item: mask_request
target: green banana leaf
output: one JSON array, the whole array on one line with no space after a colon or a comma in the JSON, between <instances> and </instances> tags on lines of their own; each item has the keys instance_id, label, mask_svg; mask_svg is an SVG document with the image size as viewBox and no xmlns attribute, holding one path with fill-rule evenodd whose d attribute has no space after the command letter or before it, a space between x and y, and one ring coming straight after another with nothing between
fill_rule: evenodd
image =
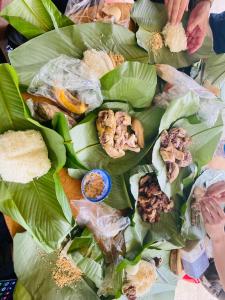
<instances>
[{"instance_id":1,"label":"green banana leaf","mask_svg":"<svg viewBox=\"0 0 225 300\"><path fill-rule=\"evenodd\" d=\"M201 121L200 119L198 123L192 123L191 118L187 118L181 119L174 123L174 127L180 127L185 129L192 140L192 144L190 145L189 149L192 155L193 163L197 166L199 170L210 162L217 148L219 142L221 138L223 131L223 122L220 115L215 124L211 127L208 126L207 122ZM168 195L174 194L179 188L179 183L182 172L178 178L172 185L168 183L167 178L166 166L162 159L159 151L160 147L160 139L158 139L153 149L153 164L157 171L157 176L161 187L165 192ZM187 168L181 168L183 173Z\"/></svg>"},{"instance_id":2,"label":"green banana leaf","mask_svg":"<svg viewBox=\"0 0 225 300\"><path fill-rule=\"evenodd\" d=\"M62 54L77 58L82 58L83 53L85 50L93 48L99 50L111 51L123 55L126 60L133 61L148 62L148 54L142 49L138 47L136 41L134 33L123 27L118 25L99 23L88 23L90 24L73 25L62 28L46 33L27 42L10 53L10 61L16 70L20 78L20 83L24 85L28 86L34 76L40 69L44 65L50 60Z\"/></svg>"},{"instance_id":3,"label":"green banana leaf","mask_svg":"<svg viewBox=\"0 0 225 300\"><path fill-rule=\"evenodd\" d=\"M108 196L104 201L106 204L116 209L123 210L123 209L132 208L132 206L129 195L127 189L124 175L117 175L116 177L114 174L111 178L112 186L110 194ZM86 171L85 171L81 173L80 170L69 169L69 175L74 178L79 179L80 179L85 175Z\"/></svg>"},{"instance_id":4,"label":"green banana leaf","mask_svg":"<svg viewBox=\"0 0 225 300\"><path fill-rule=\"evenodd\" d=\"M151 1L145 0L139 0L135 2L132 13L132 19L138 24L139 28L136 34L137 40L138 45L143 48L148 52L149 56L149 62L152 64L160 63L163 64L168 64L173 66L176 68L180 68L192 65L195 59L189 55L186 51L184 51L177 53L171 53L169 49L164 46L160 49L156 51L152 51L150 48L150 40L154 32L162 32L163 28L167 22L167 13L164 4L155 3ZM184 26L186 22L186 15L183 20Z\"/></svg>"},{"instance_id":5,"label":"green banana leaf","mask_svg":"<svg viewBox=\"0 0 225 300\"><path fill-rule=\"evenodd\" d=\"M175 297L175 291L177 284L178 278L170 269L169 261L170 257L170 251L159 250L153 249L147 249L143 252L142 257L145 259L149 260L155 257L161 257L162 259L162 264L157 270L157 278L156 282L152 287L148 293L140 298L140 300L149 300L147 299L156 300L173 300Z\"/></svg>"},{"instance_id":6,"label":"green banana leaf","mask_svg":"<svg viewBox=\"0 0 225 300\"><path fill-rule=\"evenodd\" d=\"M192 92L188 92L187 94L171 101L164 114L161 121L159 128L159 134L164 130L168 129L178 120L196 114L198 111L200 103L198 96ZM180 184L179 185L180 177L172 185L168 183L167 177L167 173L165 164L162 159L159 151L160 147L160 137L156 142L153 149L152 156L152 162L157 174L158 181L162 190L166 193L169 197L179 192Z\"/></svg>"},{"instance_id":7,"label":"green banana leaf","mask_svg":"<svg viewBox=\"0 0 225 300\"><path fill-rule=\"evenodd\" d=\"M198 80L203 82L207 81L211 84L214 85L220 89L220 97L224 102L225 100L225 73L223 67L223 66L225 62L225 55L223 54L218 55L218 54L207 52L211 54L210 55L206 55L208 59L205 60L203 76L204 77L200 78L201 73L200 75L199 73Z\"/></svg>"},{"instance_id":8,"label":"green banana leaf","mask_svg":"<svg viewBox=\"0 0 225 300\"><path fill-rule=\"evenodd\" d=\"M53 121L52 122L54 130L56 131L63 137L65 146L66 148L66 159L67 157L66 167L71 168L76 168L85 169L85 168L77 158L75 153L73 149L73 145L71 140L68 123L65 116L63 113L57 113L54 117Z\"/></svg>"},{"instance_id":9,"label":"green banana leaf","mask_svg":"<svg viewBox=\"0 0 225 300\"><path fill-rule=\"evenodd\" d=\"M14 240L14 264L15 272L20 282L21 282L33 299L47 300L62 300L69 299L78 300L82 299L89 300L99 300L94 289L89 285L85 279L83 279L75 284L73 284L68 287L58 288L52 278L52 272L57 257L56 253L48 254L43 251L27 232L22 234L17 234ZM99 273L94 273L94 270L99 272L99 269L97 269L91 264L85 266L84 262L79 264L83 264L84 269L88 270L89 277L91 272L96 278L100 276ZM76 260L80 260L77 257Z\"/></svg>"},{"instance_id":10,"label":"green banana leaf","mask_svg":"<svg viewBox=\"0 0 225 300\"><path fill-rule=\"evenodd\" d=\"M116 159L110 158L102 148L99 142L96 127L96 119L97 115L93 113L89 115L79 124L69 131L72 139L75 153L80 162L86 167L90 169L97 168L102 168L107 170L112 175L120 175L126 172L138 164L146 155L150 150L157 135L160 121L164 110L157 108L150 108L143 111L137 112L132 111L127 103L113 102L106 102L100 109L110 109L126 111L141 121L144 128L145 146L139 153L128 151L124 157Z\"/></svg>"},{"instance_id":11,"label":"green banana leaf","mask_svg":"<svg viewBox=\"0 0 225 300\"><path fill-rule=\"evenodd\" d=\"M225 171L223 170L217 170L209 169L205 171L197 178L197 179L192 187L190 194L185 204L184 204L182 209L183 213L182 220L183 218L182 230L181 230L183 238L190 240L198 240L203 239L206 235L204 223L201 216L199 224L193 225L191 221L191 206L193 199L192 197L194 189L197 187L202 187L207 188L213 184L220 181L224 181L225 179Z\"/></svg>"},{"instance_id":12,"label":"green banana leaf","mask_svg":"<svg viewBox=\"0 0 225 300\"><path fill-rule=\"evenodd\" d=\"M18 280L13 294L13 299L16 300L32 300L32 297L31 296L26 289L23 284L19 281Z\"/></svg>"},{"instance_id":13,"label":"green banana leaf","mask_svg":"<svg viewBox=\"0 0 225 300\"><path fill-rule=\"evenodd\" d=\"M14 0L7 6L1 11L0 16L6 20L19 32L28 39L30 39L49 31L55 28L65 27L73 24L73 22L68 18L60 12L51 0Z\"/></svg>"},{"instance_id":14,"label":"green banana leaf","mask_svg":"<svg viewBox=\"0 0 225 300\"><path fill-rule=\"evenodd\" d=\"M159 249L163 249L164 244L170 243L173 249L178 248L184 246L184 241L180 233L181 225L180 213L181 205L182 204L179 197L173 197L174 204L174 208L171 212L167 213L162 213L160 217L160 221L152 224L142 221L138 211L135 204L135 212L133 218L134 227L132 235L134 234L136 246L134 247L136 248L138 244L143 248L154 245L154 243L158 242L162 242L162 244L158 244L157 247ZM139 190L139 184L140 178L149 173L154 173L153 169L148 165L144 165L136 167L135 174L130 177L130 186L131 192L137 204Z\"/></svg>"},{"instance_id":15,"label":"green banana leaf","mask_svg":"<svg viewBox=\"0 0 225 300\"><path fill-rule=\"evenodd\" d=\"M126 62L119 67L118 67L101 78L101 88L103 95L106 100L120 100L129 102L132 106L136 108L140 108L149 107L152 101L155 94L157 82L157 77L155 67L145 64L137 62Z\"/></svg>"},{"instance_id":16,"label":"green banana leaf","mask_svg":"<svg viewBox=\"0 0 225 300\"><path fill-rule=\"evenodd\" d=\"M71 229L72 217L71 211L67 199L63 197L56 198L62 193L62 187L59 181L55 180L57 177L56 171L62 168L66 161L65 149L62 138L54 131L41 125L30 118L19 92L18 82L18 78L13 68L7 64L0 65L0 113L2 117L2 121L0 125L0 133L10 130L21 130L34 129L40 131L46 143L53 168L45 175L27 184L22 184L0 181L0 210L5 214L10 216L32 234L37 241L48 251L58 247L60 242L67 233Z\"/></svg>"}]
</instances>

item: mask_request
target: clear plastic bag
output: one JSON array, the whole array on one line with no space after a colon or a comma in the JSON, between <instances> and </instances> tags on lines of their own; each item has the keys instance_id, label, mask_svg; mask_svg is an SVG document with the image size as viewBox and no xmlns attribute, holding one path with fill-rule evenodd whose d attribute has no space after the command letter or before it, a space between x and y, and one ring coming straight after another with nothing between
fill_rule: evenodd
<instances>
[{"instance_id":1,"label":"clear plastic bag","mask_svg":"<svg viewBox=\"0 0 225 300\"><path fill-rule=\"evenodd\" d=\"M187 92L191 91L198 95L200 99L200 106L198 114L200 118L206 122L209 127L212 127L215 123L218 117L220 112L225 108L225 104L221 101L211 92L204 87L200 85L193 79L184 73L177 70L171 66L162 64L158 64L156 67L158 76L171 85L171 88L161 94L156 96L154 103L159 106L168 106L171 100L177 97L177 98L181 96L186 94Z\"/></svg>"},{"instance_id":2,"label":"clear plastic bag","mask_svg":"<svg viewBox=\"0 0 225 300\"><path fill-rule=\"evenodd\" d=\"M51 60L41 68L39 72L33 79L29 87L28 92L35 95L48 98L52 100L64 109L75 114L81 114L93 110L101 105L103 101L103 99L100 88L100 82L97 78L96 75L89 70L85 63L80 60L69 57L65 55L60 56Z\"/></svg>"},{"instance_id":3,"label":"clear plastic bag","mask_svg":"<svg viewBox=\"0 0 225 300\"><path fill-rule=\"evenodd\" d=\"M88 23L98 21L110 23L115 23L124 26L128 28L130 21L130 14L134 1L132 0L73 0L69 0L67 6L66 11L66 15L75 23Z\"/></svg>"},{"instance_id":4,"label":"clear plastic bag","mask_svg":"<svg viewBox=\"0 0 225 300\"><path fill-rule=\"evenodd\" d=\"M125 244L123 235L123 231L129 226L130 222L129 217L123 217L119 211L103 203L93 203L87 200L83 200L79 201L71 201L72 207L77 214L76 221L78 225L88 227L93 233L101 249L105 255L107 262L113 262L117 261L118 257L123 253Z\"/></svg>"}]
</instances>

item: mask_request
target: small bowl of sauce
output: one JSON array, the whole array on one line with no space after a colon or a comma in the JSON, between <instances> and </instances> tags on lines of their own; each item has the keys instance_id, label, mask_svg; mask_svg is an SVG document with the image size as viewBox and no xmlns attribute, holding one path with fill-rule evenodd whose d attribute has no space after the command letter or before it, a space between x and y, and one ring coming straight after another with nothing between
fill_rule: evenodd
<instances>
[{"instance_id":1,"label":"small bowl of sauce","mask_svg":"<svg viewBox=\"0 0 225 300\"><path fill-rule=\"evenodd\" d=\"M100 202L104 200L109 194L110 193L112 184L111 183L111 178L109 174L109 173L104 170L100 169L94 169L86 174L82 179L81 188L84 198L92 202Z\"/></svg>"}]
</instances>

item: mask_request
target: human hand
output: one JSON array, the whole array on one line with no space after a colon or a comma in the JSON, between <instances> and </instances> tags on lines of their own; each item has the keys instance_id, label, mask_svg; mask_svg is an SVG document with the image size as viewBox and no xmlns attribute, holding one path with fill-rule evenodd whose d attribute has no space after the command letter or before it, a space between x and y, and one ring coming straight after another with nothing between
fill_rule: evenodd
<instances>
[{"instance_id":1,"label":"human hand","mask_svg":"<svg viewBox=\"0 0 225 300\"><path fill-rule=\"evenodd\" d=\"M210 9L210 2L205 0L200 2L199 2L192 11L190 15L187 27L187 43L188 51L191 55L192 54L198 50L202 45L204 40L207 33L208 24Z\"/></svg>"},{"instance_id":2,"label":"human hand","mask_svg":"<svg viewBox=\"0 0 225 300\"><path fill-rule=\"evenodd\" d=\"M218 241L223 237L225 237L225 233L224 229L225 225L225 215L222 209L218 203L218 202L210 198L206 197L202 199L201 204L201 209L206 231L210 238L214 241Z\"/></svg>"},{"instance_id":3,"label":"human hand","mask_svg":"<svg viewBox=\"0 0 225 300\"><path fill-rule=\"evenodd\" d=\"M207 197L211 197L216 198L217 201L221 202L225 202L225 181L220 181L216 183L211 185L208 189L207 188L206 195Z\"/></svg>"},{"instance_id":4,"label":"human hand","mask_svg":"<svg viewBox=\"0 0 225 300\"><path fill-rule=\"evenodd\" d=\"M188 10L188 8L189 0L165 0L165 5L167 9L168 15L168 20L172 25L176 25L181 22L184 12Z\"/></svg>"}]
</instances>

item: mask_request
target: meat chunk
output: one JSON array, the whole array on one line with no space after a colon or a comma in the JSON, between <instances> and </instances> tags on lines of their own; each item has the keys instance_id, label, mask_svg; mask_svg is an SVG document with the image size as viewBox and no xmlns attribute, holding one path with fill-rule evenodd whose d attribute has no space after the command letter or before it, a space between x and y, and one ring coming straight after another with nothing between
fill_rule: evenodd
<instances>
[{"instance_id":1,"label":"meat chunk","mask_svg":"<svg viewBox=\"0 0 225 300\"><path fill-rule=\"evenodd\" d=\"M155 223L159 221L160 219L160 215L162 212L167 213L172 210L172 209L174 205L173 201L166 196L166 194L162 192L159 185L157 181L152 175L148 174L146 175L140 179L139 184L139 195L137 205L138 210L141 217L143 221L150 223Z\"/></svg>"}]
</instances>

